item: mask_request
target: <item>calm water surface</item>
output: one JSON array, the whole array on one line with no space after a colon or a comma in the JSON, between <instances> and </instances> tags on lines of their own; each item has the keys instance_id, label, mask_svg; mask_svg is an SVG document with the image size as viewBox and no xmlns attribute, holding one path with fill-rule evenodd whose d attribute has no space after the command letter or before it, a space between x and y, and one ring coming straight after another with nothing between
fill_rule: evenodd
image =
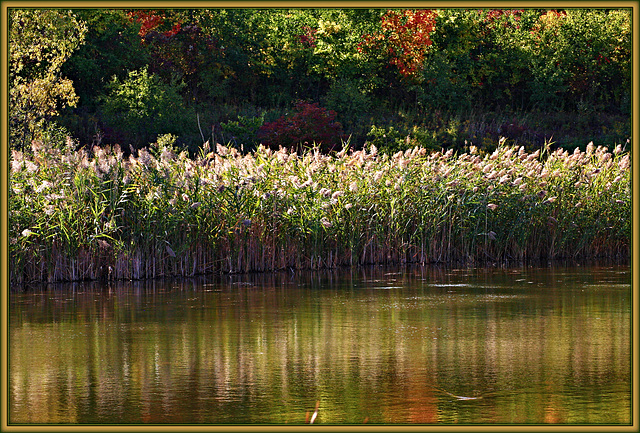
<instances>
[{"instance_id":1,"label":"calm water surface","mask_svg":"<svg viewBox=\"0 0 640 433\"><path fill-rule=\"evenodd\" d=\"M326 273L211 277L195 280L117 283L111 285L79 284L11 291L9 326L9 423L78 423L303 424L318 406L316 424L405 423L515 423L628 424L631 420L631 284L629 267L571 267L455 270L429 267L396 269L372 268Z\"/></svg>"}]
</instances>

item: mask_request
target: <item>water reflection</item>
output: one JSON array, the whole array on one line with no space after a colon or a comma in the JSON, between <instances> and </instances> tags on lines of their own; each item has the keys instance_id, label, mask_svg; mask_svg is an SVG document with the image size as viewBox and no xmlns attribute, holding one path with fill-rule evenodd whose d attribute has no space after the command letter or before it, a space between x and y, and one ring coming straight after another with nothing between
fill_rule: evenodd
<instances>
[{"instance_id":1,"label":"water reflection","mask_svg":"<svg viewBox=\"0 0 640 433\"><path fill-rule=\"evenodd\" d=\"M590 268L449 269L420 267L398 270L367 268L354 271L302 274L285 273L165 282L131 282L103 287L89 283L16 291L10 294L10 423L302 423L319 401L317 423L630 423L630 275L628 267Z\"/></svg>"}]
</instances>

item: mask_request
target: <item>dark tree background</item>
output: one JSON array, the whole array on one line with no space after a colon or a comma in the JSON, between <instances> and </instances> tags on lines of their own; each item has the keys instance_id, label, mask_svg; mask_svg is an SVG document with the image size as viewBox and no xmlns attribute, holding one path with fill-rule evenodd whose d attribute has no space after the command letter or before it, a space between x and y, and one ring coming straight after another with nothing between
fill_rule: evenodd
<instances>
[{"instance_id":1,"label":"dark tree background","mask_svg":"<svg viewBox=\"0 0 640 433\"><path fill-rule=\"evenodd\" d=\"M124 149L144 147L166 133L177 135L179 144L196 153L205 141L231 144L248 152L259 142L276 146L321 145L332 150L347 142L355 149L369 142L388 152L414 147L461 149L470 144L489 149L502 137L534 149L549 140L566 147L623 142L630 136L631 48L630 9L506 10L472 9L415 10L357 9L220 9L132 10L80 9L74 10L10 10L10 66L12 146L19 147L32 139L49 140L54 144L69 134L78 146L120 144Z\"/></svg>"}]
</instances>

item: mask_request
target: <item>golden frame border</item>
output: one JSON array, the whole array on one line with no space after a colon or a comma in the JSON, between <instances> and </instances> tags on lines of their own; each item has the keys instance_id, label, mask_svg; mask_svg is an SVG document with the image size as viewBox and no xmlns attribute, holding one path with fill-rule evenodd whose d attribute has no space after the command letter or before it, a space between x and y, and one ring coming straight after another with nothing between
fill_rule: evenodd
<instances>
[{"instance_id":1,"label":"golden frame border","mask_svg":"<svg viewBox=\"0 0 640 433\"><path fill-rule=\"evenodd\" d=\"M632 134L631 149L634 154L640 149L638 138L640 134L640 63L639 59L640 1L582 1L578 2L524 1L511 2L507 1L409 1L323 0L314 2L301 0L233 1L186 1L182 3L171 1L108 1L82 0L42 1L11 0L0 2L0 102L0 268L0 432L31 432L35 431L58 432L90 431L94 432L131 431L175 432L232 431L244 432L265 431L297 431L309 428L319 431L403 431L523 431L570 431L591 432L600 431L623 432L640 432L638 419L640 415L638 369L639 341L638 325L639 305L638 243L633 241L640 239L638 220L640 209L638 198L639 175L638 164L632 157L632 249L631 253L632 297L632 421L630 425L619 426L607 425L567 425L520 425L446 426L440 425L392 426L313 426L213 425L194 426L188 425L145 426L131 425L54 425L10 426L7 419L8 373L7 369L8 337L8 214L7 210L8 194L8 9L21 7L30 8L76 8L83 7L106 8L149 8L151 3L153 8L301 8L436 8L471 7L512 8L516 7L559 8L632 8Z\"/></svg>"}]
</instances>

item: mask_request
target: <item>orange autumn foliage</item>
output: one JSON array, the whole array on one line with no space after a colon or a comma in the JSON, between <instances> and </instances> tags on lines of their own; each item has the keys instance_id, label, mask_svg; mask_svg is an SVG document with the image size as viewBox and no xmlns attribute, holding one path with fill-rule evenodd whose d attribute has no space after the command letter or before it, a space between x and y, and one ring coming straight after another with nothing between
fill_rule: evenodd
<instances>
[{"instance_id":1,"label":"orange autumn foliage","mask_svg":"<svg viewBox=\"0 0 640 433\"><path fill-rule=\"evenodd\" d=\"M432 10L408 10L398 11L389 10L381 19L381 30L375 34L365 35L363 46L373 50L380 50L389 56L389 62L397 67L401 75L406 78L416 78L421 68L429 47L432 43L430 35L435 29L436 12Z\"/></svg>"}]
</instances>

